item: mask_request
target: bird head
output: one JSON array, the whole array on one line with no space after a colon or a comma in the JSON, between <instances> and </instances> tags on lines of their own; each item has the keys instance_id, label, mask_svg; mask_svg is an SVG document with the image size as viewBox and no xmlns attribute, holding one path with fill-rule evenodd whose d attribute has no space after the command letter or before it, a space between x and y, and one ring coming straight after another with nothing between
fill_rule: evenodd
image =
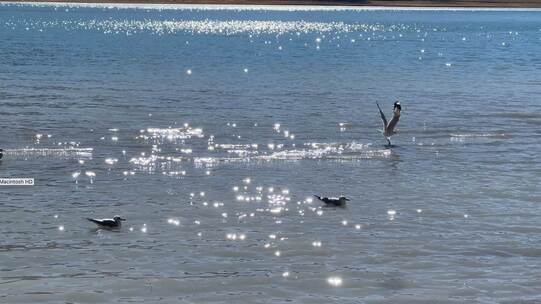
<instances>
[{"instance_id":1,"label":"bird head","mask_svg":"<svg viewBox=\"0 0 541 304\"><path fill-rule=\"evenodd\" d=\"M115 222L125 221L127 220L123 218L118 215L115 215L117 216L113 216L115 217L113 218Z\"/></svg>"},{"instance_id":2,"label":"bird head","mask_svg":"<svg viewBox=\"0 0 541 304\"><path fill-rule=\"evenodd\" d=\"M349 199L343 196L340 196L339 199L341 201L351 201Z\"/></svg>"},{"instance_id":3,"label":"bird head","mask_svg":"<svg viewBox=\"0 0 541 304\"><path fill-rule=\"evenodd\" d=\"M401 106L400 101L396 101L394 104L394 108L393 109L395 110L399 109L397 110L401 111Z\"/></svg>"}]
</instances>

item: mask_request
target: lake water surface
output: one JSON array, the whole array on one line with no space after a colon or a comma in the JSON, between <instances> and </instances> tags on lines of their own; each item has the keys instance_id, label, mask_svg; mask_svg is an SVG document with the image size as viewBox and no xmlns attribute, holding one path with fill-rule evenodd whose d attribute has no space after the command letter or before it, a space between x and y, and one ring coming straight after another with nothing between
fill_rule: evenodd
<instances>
[{"instance_id":1,"label":"lake water surface","mask_svg":"<svg viewBox=\"0 0 541 304\"><path fill-rule=\"evenodd\" d=\"M34 177L35 187L0 187L0 303L446 303L541 303L541 159L541 11L458 10L290 9L185 6L173 7L128 7L0 4L0 147L5 150L0 166L0 177ZM391 148L385 147L376 101L390 117L394 100L402 101L402 116ZM120 231L97 231L84 217L111 217L117 213L128 219ZM348 208L324 208L312 195L349 196Z\"/></svg>"}]
</instances>

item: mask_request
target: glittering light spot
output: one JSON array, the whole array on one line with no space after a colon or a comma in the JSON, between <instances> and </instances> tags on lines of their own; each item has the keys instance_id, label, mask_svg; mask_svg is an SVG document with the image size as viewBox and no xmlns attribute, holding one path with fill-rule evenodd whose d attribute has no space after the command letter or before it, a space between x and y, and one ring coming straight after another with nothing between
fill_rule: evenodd
<instances>
[{"instance_id":1,"label":"glittering light spot","mask_svg":"<svg viewBox=\"0 0 541 304\"><path fill-rule=\"evenodd\" d=\"M171 218L167 220L168 223L173 225L178 226L180 225L180 220Z\"/></svg>"},{"instance_id":2,"label":"glittering light spot","mask_svg":"<svg viewBox=\"0 0 541 304\"><path fill-rule=\"evenodd\" d=\"M338 287L342 285L342 279L340 277L332 276L334 277L329 277L327 280L328 284L334 287Z\"/></svg>"},{"instance_id":3,"label":"glittering light spot","mask_svg":"<svg viewBox=\"0 0 541 304\"><path fill-rule=\"evenodd\" d=\"M118 161L118 159L112 158L107 158L106 160L105 158L105 163L109 165L113 165L117 163Z\"/></svg>"},{"instance_id":4,"label":"glittering light spot","mask_svg":"<svg viewBox=\"0 0 541 304\"><path fill-rule=\"evenodd\" d=\"M282 275L283 278L286 278L290 276L290 273L286 271L287 272L283 272Z\"/></svg>"},{"instance_id":5,"label":"glittering light spot","mask_svg":"<svg viewBox=\"0 0 541 304\"><path fill-rule=\"evenodd\" d=\"M187 75L191 75L192 74L192 70L191 69L187 69L186 72Z\"/></svg>"},{"instance_id":6,"label":"glittering light spot","mask_svg":"<svg viewBox=\"0 0 541 304\"><path fill-rule=\"evenodd\" d=\"M274 254L276 257L280 257L281 256L281 252L279 251L275 251Z\"/></svg>"},{"instance_id":7,"label":"glittering light spot","mask_svg":"<svg viewBox=\"0 0 541 304\"><path fill-rule=\"evenodd\" d=\"M91 171L85 171L85 175L90 178L90 183L93 184L93 180L96 176L95 172Z\"/></svg>"},{"instance_id":8,"label":"glittering light spot","mask_svg":"<svg viewBox=\"0 0 541 304\"><path fill-rule=\"evenodd\" d=\"M64 231L64 226L62 225L58 227L59 232L60 231Z\"/></svg>"}]
</instances>

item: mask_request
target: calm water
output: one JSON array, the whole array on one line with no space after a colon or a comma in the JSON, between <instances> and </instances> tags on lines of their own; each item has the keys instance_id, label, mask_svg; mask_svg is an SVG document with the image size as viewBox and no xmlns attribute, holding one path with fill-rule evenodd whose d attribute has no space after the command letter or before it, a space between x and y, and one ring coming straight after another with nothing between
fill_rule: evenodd
<instances>
[{"instance_id":1,"label":"calm water","mask_svg":"<svg viewBox=\"0 0 541 304\"><path fill-rule=\"evenodd\" d=\"M541 303L541 166L539 158L541 131L541 11L391 11L373 10L309 11L178 9L172 10L0 5L0 147L6 150L0 165L1 177L34 177L34 187L0 187L0 303L72 302L85 303L286 303ZM385 148L375 101L390 115L394 99L402 100L403 113L392 149ZM97 230L83 217L109 217L117 214L129 219L119 232ZM351 199L346 209L321 208L321 203L311 199L311 194L346 195Z\"/></svg>"}]
</instances>

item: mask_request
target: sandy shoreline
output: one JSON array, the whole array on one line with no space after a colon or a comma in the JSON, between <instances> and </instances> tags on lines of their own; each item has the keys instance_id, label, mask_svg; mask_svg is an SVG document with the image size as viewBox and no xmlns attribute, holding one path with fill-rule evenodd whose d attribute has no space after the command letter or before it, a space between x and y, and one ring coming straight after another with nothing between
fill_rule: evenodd
<instances>
[{"instance_id":1,"label":"sandy shoreline","mask_svg":"<svg viewBox=\"0 0 541 304\"><path fill-rule=\"evenodd\" d=\"M61 1L23 1L0 1L0 3L11 2L46 2L69 3L106 3L111 4L115 3L122 4L191 4L202 5L206 4L229 5L291 5L332 6L363 6L386 7L411 7L409 8L422 7L481 8L541 8L541 0L524 0L514 1L492 0L480 0L476 1L462 0L455 0L451 1L441 0L353 0L339 0L335 1L331 0L324 0L320 1L316 0L111 0L113 1L103 0L81 1L79 0Z\"/></svg>"}]
</instances>

